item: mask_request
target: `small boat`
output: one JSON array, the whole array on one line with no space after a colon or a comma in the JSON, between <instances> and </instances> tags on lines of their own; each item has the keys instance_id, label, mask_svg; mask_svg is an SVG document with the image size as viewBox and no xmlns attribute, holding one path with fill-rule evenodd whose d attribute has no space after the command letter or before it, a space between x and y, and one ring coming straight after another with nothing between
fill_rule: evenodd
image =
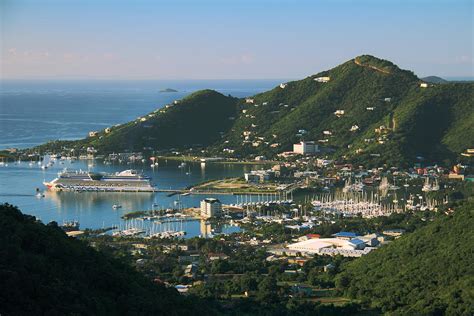
<instances>
[{"instance_id":1,"label":"small boat","mask_svg":"<svg viewBox=\"0 0 474 316\"><path fill-rule=\"evenodd\" d=\"M115 204L111 207L116 210L117 209L119 209L123 207L119 204Z\"/></svg>"}]
</instances>

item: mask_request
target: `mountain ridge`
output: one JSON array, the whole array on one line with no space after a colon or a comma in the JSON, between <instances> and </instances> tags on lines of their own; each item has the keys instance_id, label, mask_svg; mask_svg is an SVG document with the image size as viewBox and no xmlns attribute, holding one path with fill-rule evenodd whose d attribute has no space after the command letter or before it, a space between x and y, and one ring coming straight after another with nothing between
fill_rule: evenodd
<instances>
[{"instance_id":1,"label":"mountain ridge","mask_svg":"<svg viewBox=\"0 0 474 316\"><path fill-rule=\"evenodd\" d=\"M360 163L408 163L420 156L432 161L456 160L461 152L474 146L474 104L474 83L427 84L410 71L401 69L391 62L368 55L361 55L333 68L302 79L284 83L268 91L243 99L235 98L206 90L196 92L174 104L166 106L136 120L113 128L107 133L102 131L96 136L81 141L55 144L73 146L79 150L91 146L104 153L121 150L161 150L198 148L205 149L209 155L230 155L240 157L260 155L272 157L281 152L291 150L292 144L301 140L314 140L334 152L333 156ZM341 111L342 115L335 115L336 111Z\"/></svg>"}]
</instances>

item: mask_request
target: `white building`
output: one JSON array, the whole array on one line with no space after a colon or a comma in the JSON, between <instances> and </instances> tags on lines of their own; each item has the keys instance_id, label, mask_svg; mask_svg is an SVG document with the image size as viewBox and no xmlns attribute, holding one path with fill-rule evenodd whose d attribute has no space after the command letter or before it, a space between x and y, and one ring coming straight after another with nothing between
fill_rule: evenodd
<instances>
[{"instance_id":1,"label":"white building","mask_svg":"<svg viewBox=\"0 0 474 316\"><path fill-rule=\"evenodd\" d=\"M420 86L422 88L428 88L428 83L421 83Z\"/></svg>"},{"instance_id":2,"label":"white building","mask_svg":"<svg viewBox=\"0 0 474 316\"><path fill-rule=\"evenodd\" d=\"M366 254L375 248L369 247L364 241L357 238L350 239L348 240L336 238L314 238L288 245L287 248L291 251L295 252L296 251L303 254L318 255L331 255L329 256L341 255L345 257L359 257Z\"/></svg>"},{"instance_id":3,"label":"white building","mask_svg":"<svg viewBox=\"0 0 474 316\"><path fill-rule=\"evenodd\" d=\"M271 170L252 170L252 171L248 173L244 173L244 177L247 183L248 182L259 183L257 182L263 183L270 180L274 178L275 174L275 172Z\"/></svg>"},{"instance_id":4,"label":"white building","mask_svg":"<svg viewBox=\"0 0 474 316\"><path fill-rule=\"evenodd\" d=\"M344 115L345 113L345 111L343 110L336 110L334 113L335 115L339 117Z\"/></svg>"},{"instance_id":5,"label":"white building","mask_svg":"<svg viewBox=\"0 0 474 316\"><path fill-rule=\"evenodd\" d=\"M222 212L222 205L220 201L220 200L213 198L206 198L200 202L200 207L201 217L206 218L216 217L220 217Z\"/></svg>"},{"instance_id":6,"label":"white building","mask_svg":"<svg viewBox=\"0 0 474 316\"><path fill-rule=\"evenodd\" d=\"M300 143L296 144L293 145L293 152L299 154L304 154L302 155L309 154L313 154L319 152L319 148L317 144L313 141L301 141Z\"/></svg>"},{"instance_id":7,"label":"white building","mask_svg":"<svg viewBox=\"0 0 474 316\"><path fill-rule=\"evenodd\" d=\"M325 83L330 81L330 77L326 76L322 77L318 77L314 79L316 81L321 83Z\"/></svg>"},{"instance_id":8,"label":"white building","mask_svg":"<svg viewBox=\"0 0 474 316\"><path fill-rule=\"evenodd\" d=\"M281 90L282 89L286 88L287 84L285 83L281 83L280 86Z\"/></svg>"}]
</instances>

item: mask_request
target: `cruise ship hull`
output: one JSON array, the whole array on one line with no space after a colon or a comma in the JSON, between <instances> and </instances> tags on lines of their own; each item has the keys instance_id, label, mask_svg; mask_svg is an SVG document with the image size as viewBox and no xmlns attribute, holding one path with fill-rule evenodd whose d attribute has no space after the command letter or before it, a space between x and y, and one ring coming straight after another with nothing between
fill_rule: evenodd
<instances>
[{"instance_id":1,"label":"cruise ship hull","mask_svg":"<svg viewBox=\"0 0 474 316\"><path fill-rule=\"evenodd\" d=\"M96 174L81 172L71 173L73 172L64 172L59 174L57 178L50 182L46 182L42 183L50 190L53 191L96 192L154 192L157 190L150 184L150 178L129 170L112 175L108 174Z\"/></svg>"}]
</instances>

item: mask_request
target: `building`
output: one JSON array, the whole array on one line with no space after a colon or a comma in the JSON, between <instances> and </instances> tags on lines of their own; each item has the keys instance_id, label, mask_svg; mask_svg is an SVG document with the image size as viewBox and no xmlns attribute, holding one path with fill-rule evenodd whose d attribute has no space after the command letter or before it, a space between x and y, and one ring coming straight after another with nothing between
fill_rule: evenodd
<instances>
[{"instance_id":1,"label":"building","mask_svg":"<svg viewBox=\"0 0 474 316\"><path fill-rule=\"evenodd\" d=\"M338 239L345 240L350 240L350 239L358 237L356 233L350 232L342 232L344 231L331 235Z\"/></svg>"},{"instance_id":2,"label":"building","mask_svg":"<svg viewBox=\"0 0 474 316\"><path fill-rule=\"evenodd\" d=\"M332 238L312 238L307 240L297 242L287 246L288 250L294 252L306 255L328 255L330 256L341 255L345 257L359 257L368 253L375 248L369 246L364 240L357 238L348 239Z\"/></svg>"},{"instance_id":3,"label":"building","mask_svg":"<svg viewBox=\"0 0 474 316\"><path fill-rule=\"evenodd\" d=\"M293 152L297 154L304 154L302 155L310 154L314 154L319 152L319 146L313 141L301 141L300 143L296 144L293 145Z\"/></svg>"},{"instance_id":4,"label":"building","mask_svg":"<svg viewBox=\"0 0 474 316\"><path fill-rule=\"evenodd\" d=\"M420 83L420 87L423 88L428 88L428 84L426 83Z\"/></svg>"},{"instance_id":5,"label":"building","mask_svg":"<svg viewBox=\"0 0 474 316\"><path fill-rule=\"evenodd\" d=\"M394 237L398 237L405 233L405 230L403 229L390 229L388 230L384 230L383 233L385 235Z\"/></svg>"},{"instance_id":6,"label":"building","mask_svg":"<svg viewBox=\"0 0 474 316\"><path fill-rule=\"evenodd\" d=\"M330 77L326 76L322 76L324 77L320 77L314 78L314 80L321 83L325 83L330 81Z\"/></svg>"},{"instance_id":7,"label":"building","mask_svg":"<svg viewBox=\"0 0 474 316\"><path fill-rule=\"evenodd\" d=\"M90 131L88 134L89 137L94 137L98 135L98 132L96 131Z\"/></svg>"},{"instance_id":8,"label":"building","mask_svg":"<svg viewBox=\"0 0 474 316\"><path fill-rule=\"evenodd\" d=\"M249 173L244 173L244 175L246 182L248 182L259 183L257 182L263 183L265 182L273 179L275 175L274 171L270 169L271 170L253 170Z\"/></svg>"},{"instance_id":9,"label":"building","mask_svg":"<svg viewBox=\"0 0 474 316\"><path fill-rule=\"evenodd\" d=\"M215 198L207 198L203 200L202 200L200 204L201 217L207 218L216 217L220 217L222 212L222 206L221 201Z\"/></svg>"},{"instance_id":10,"label":"building","mask_svg":"<svg viewBox=\"0 0 474 316\"><path fill-rule=\"evenodd\" d=\"M345 113L345 111L343 110L337 110L333 113L337 116L340 117L344 115Z\"/></svg>"},{"instance_id":11,"label":"building","mask_svg":"<svg viewBox=\"0 0 474 316\"><path fill-rule=\"evenodd\" d=\"M191 278L195 278L198 271L198 267L197 264L193 263L188 265L187 265L184 271L184 276Z\"/></svg>"},{"instance_id":12,"label":"building","mask_svg":"<svg viewBox=\"0 0 474 316\"><path fill-rule=\"evenodd\" d=\"M468 149L464 152L460 154L467 157L474 157L474 149L470 148L471 149Z\"/></svg>"},{"instance_id":13,"label":"building","mask_svg":"<svg viewBox=\"0 0 474 316\"><path fill-rule=\"evenodd\" d=\"M348 246L354 249L355 250L363 250L365 248L366 244L364 241L358 238L354 238L348 241Z\"/></svg>"}]
</instances>

